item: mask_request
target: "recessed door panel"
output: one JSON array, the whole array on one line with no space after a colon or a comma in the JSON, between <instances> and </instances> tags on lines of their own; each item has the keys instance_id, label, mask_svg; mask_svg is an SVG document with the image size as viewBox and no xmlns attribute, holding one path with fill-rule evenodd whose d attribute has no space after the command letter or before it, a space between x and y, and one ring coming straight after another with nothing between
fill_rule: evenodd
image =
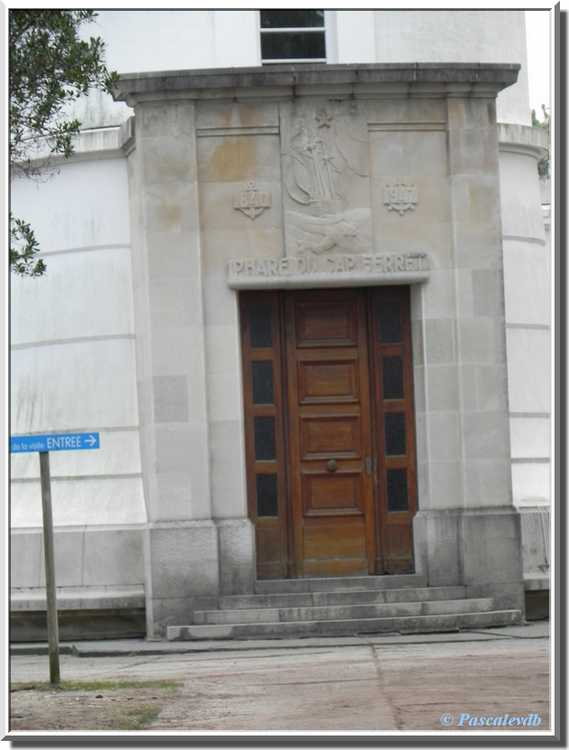
<instances>
[{"instance_id":1,"label":"recessed door panel","mask_svg":"<svg viewBox=\"0 0 569 750\"><path fill-rule=\"evenodd\" d=\"M325 515L362 515L363 511L361 506L363 490L361 483L361 477L359 472L344 472L332 476L327 472L302 474L302 489L304 501L304 514L312 516Z\"/></svg>"},{"instance_id":2,"label":"recessed door panel","mask_svg":"<svg viewBox=\"0 0 569 750\"><path fill-rule=\"evenodd\" d=\"M329 458L340 456L344 458L356 458L361 457L361 433L358 415L313 415L302 417L300 428L300 438L301 442L300 449L303 460Z\"/></svg>"},{"instance_id":3,"label":"recessed door panel","mask_svg":"<svg viewBox=\"0 0 569 750\"><path fill-rule=\"evenodd\" d=\"M298 377L299 397L302 404L314 403L325 403L356 402L359 398L358 360L340 361L321 359L315 361L299 359L298 364Z\"/></svg>"},{"instance_id":4,"label":"recessed door panel","mask_svg":"<svg viewBox=\"0 0 569 750\"><path fill-rule=\"evenodd\" d=\"M324 298L318 299L309 299L306 295L303 301L299 301L294 305L296 346L300 348L305 347L356 345L358 340L356 299L339 299L336 307L332 308Z\"/></svg>"},{"instance_id":5,"label":"recessed door panel","mask_svg":"<svg viewBox=\"0 0 569 750\"><path fill-rule=\"evenodd\" d=\"M320 577L365 574L366 571L362 568L362 560L367 557L366 534L366 522L363 516L342 518L342 534L338 535L338 518L334 517L324 518L305 518L303 526L303 558L302 565L303 575L307 577L311 576ZM334 539L334 545L330 544L330 539Z\"/></svg>"}]
</instances>

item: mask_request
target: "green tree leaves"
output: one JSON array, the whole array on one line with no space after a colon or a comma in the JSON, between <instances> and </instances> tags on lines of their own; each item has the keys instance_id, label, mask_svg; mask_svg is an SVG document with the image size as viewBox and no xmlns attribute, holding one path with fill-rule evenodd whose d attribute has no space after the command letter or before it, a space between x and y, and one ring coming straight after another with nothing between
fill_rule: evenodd
<instances>
[{"instance_id":1,"label":"green tree leaves","mask_svg":"<svg viewBox=\"0 0 569 750\"><path fill-rule=\"evenodd\" d=\"M36 257L39 247L33 231L30 225L24 221L10 215L10 266L12 271L20 275L30 276L34 277L43 275L46 269L44 261Z\"/></svg>"}]
</instances>

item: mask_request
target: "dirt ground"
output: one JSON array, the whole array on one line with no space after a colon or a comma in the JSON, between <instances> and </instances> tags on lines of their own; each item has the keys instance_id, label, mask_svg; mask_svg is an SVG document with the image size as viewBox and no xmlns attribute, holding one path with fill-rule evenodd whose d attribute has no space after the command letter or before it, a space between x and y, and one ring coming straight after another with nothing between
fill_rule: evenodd
<instances>
[{"instance_id":1,"label":"dirt ground","mask_svg":"<svg viewBox=\"0 0 569 750\"><path fill-rule=\"evenodd\" d=\"M172 700L176 690L170 682L165 686L112 688L91 686L86 680L84 685L90 689L62 689L17 689L11 693L10 728L14 731L20 730L51 731L130 731L143 729L157 718L168 700ZM125 685L131 685L133 681L127 681Z\"/></svg>"},{"instance_id":2,"label":"dirt ground","mask_svg":"<svg viewBox=\"0 0 569 750\"><path fill-rule=\"evenodd\" d=\"M55 693L35 690L20 690L11 694L11 730L72 730L147 729L161 732L222 731L245 731L472 730L471 726L459 727L460 716L538 715L541 723L533 728L539 732L549 728L549 639L504 637L489 641L402 643L398 645L365 644L350 646L313 647L170 655L81 658L74 656L62 657L62 675L68 679L180 680L176 689L148 688ZM16 682L36 677L39 665L45 671L45 657L14 657L11 678Z\"/></svg>"}]
</instances>

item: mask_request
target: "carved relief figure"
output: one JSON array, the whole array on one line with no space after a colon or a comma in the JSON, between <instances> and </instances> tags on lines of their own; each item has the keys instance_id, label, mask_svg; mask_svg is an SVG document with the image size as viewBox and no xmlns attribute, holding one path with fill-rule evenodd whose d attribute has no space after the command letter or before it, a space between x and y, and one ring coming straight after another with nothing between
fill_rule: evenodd
<instances>
[{"instance_id":1,"label":"carved relief figure","mask_svg":"<svg viewBox=\"0 0 569 750\"><path fill-rule=\"evenodd\" d=\"M290 141L289 156L291 160L291 168L288 173L287 188L290 197L295 201L304 205L331 201L339 197L335 183L335 175L341 171L330 146L316 133L314 128L307 127L305 119L301 118L296 125L296 129Z\"/></svg>"},{"instance_id":2,"label":"carved relief figure","mask_svg":"<svg viewBox=\"0 0 569 750\"><path fill-rule=\"evenodd\" d=\"M288 120L284 132L290 134L283 155L284 184L287 198L298 205L300 210L285 210L288 254L319 254L338 249L348 252L369 250L370 245L370 210L350 206L350 199L359 177L367 179L368 175L362 167L362 155L367 153L367 142L356 137L356 124L352 118L345 116L337 117L325 108L313 113L305 112Z\"/></svg>"},{"instance_id":3,"label":"carved relief figure","mask_svg":"<svg viewBox=\"0 0 569 750\"><path fill-rule=\"evenodd\" d=\"M355 224L347 220L341 215L337 216L329 215L322 217L313 217L289 211L289 217L295 221L295 228L301 236L296 240L298 255L309 253L319 254L331 250L336 247L347 251L352 249L358 236L358 231Z\"/></svg>"}]
</instances>

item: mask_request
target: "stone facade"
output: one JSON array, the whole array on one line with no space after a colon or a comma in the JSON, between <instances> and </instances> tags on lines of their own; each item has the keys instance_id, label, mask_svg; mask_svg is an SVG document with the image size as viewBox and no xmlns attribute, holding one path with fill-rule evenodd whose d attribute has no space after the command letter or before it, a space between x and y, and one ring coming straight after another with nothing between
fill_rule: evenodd
<instances>
[{"instance_id":1,"label":"stone facade","mask_svg":"<svg viewBox=\"0 0 569 750\"><path fill-rule=\"evenodd\" d=\"M145 583L148 636L161 636L166 626L190 617L192 610L224 593L250 593L255 576L254 534L247 515L241 367L237 289L411 284L419 511L414 526L416 568L433 585L465 584L470 596L493 595L498 606L523 608L520 521L512 500L501 224L495 96L517 80L518 65L390 65L293 66L122 76L114 94L135 110L136 132L127 144L132 237L136 365L143 479L148 521L144 534Z\"/></svg>"}]
</instances>

